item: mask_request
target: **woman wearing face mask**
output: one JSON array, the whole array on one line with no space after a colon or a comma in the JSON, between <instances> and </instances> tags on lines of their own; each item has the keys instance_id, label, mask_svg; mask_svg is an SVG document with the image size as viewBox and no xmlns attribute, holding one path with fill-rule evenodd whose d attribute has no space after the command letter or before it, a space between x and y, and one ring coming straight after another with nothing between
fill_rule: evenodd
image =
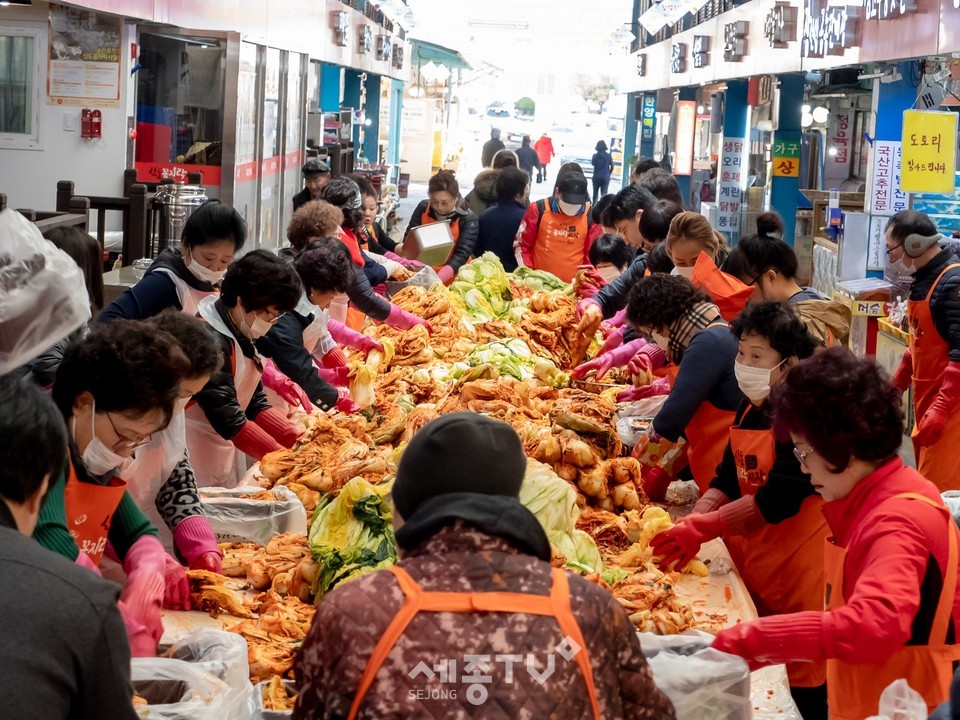
<instances>
[{"instance_id":1,"label":"woman wearing face mask","mask_svg":"<svg viewBox=\"0 0 960 720\"><path fill-rule=\"evenodd\" d=\"M304 290L297 307L282 316L266 335L256 340L255 345L261 354L273 362L272 372L280 376L280 383L267 383L267 364L264 373L264 382L291 405L300 405L309 413L316 404L322 411L335 410L351 413L361 409L351 399L346 387L348 380L346 359L329 330L329 307L334 297L347 289L354 271L348 251L334 238L316 240L299 255L294 264ZM336 334L345 344L365 352L383 347L373 339L337 323ZM321 371L313 361L317 359L326 367Z\"/></svg>"},{"instance_id":2,"label":"woman wearing face mask","mask_svg":"<svg viewBox=\"0 0 960 720\"><path fill-rule=\"evenodd\" d=\"M451 282L461 266L470 260L479 235L479 221L476 215L469 210L460 196L459 185L453 171L441 170L431 178L428 184L428 200L421 201L411 215L411 219L404 236L406 238L410 231L417 227L439 221L449 220L454 243L446 261L436 269L439 277L446 285Z\"/></svg>"},{"instance_id":3,"label":"woman wearing face mask","mask_svg":"<svg viewBox=\"0 0 960 720\"><path fill-rule=\"evenodd\" d=\"M120 603L134 656L153 656L162 633L161 604L177 609L189 609L189 590L183 568L165 552L154 527L137 506L119 469L135 452L143 448L153 434L165 428L173 415L182 377L188 372L189 362L172 337L140 321L120 321L106 325L95 325L89 334L69 347L57 372L52 397L65 418L70 436L70 462L66 473L51 487L42 507L33 536L43 546L97 572L108 543L128 576Z\"/></svg>"},{"instance_id":4,"label":"woman wearing face mask","mask_svg":"<svg viewBox=\"0 0 960 720\"><path fill-rule=\"evenodd\" d=\"M250 252L230 266L224 279L219 298L208 298L200 304L199 315L215 331L223 359L223 365L194 397L196 402L186 409L186 430L187 446L199 486L235 487L247 468L242 452L258 461L268 452L291 447L302 431L282 414L271 408L261 385L262 363L254 342L268 333L282 314L293 310L299 302L302 291L299 279L290 263L265 250L259 249Z\"/></svg>"},{"instance_id":5,"label":"woman wearing face mask","mask_svg":"<svg viewBox=\"0 0 960 720\"><path fill-rule=\"evenodd\" d=\"M170 307L181 310L192 316L196 314L201 300L215 294L227 268L244 244L246 233L246 227L243 219L236 210L212 199L200 207L188 218L183 230L180 250L169 246L163 250L140 281L102 311L98 319L102 322L119 318L142 319L151 317Z\"/></svg>"},{"instance_id":6,"label":"woman wearing face mask","mask_svg":"<svg viewBox=\"0 0 960 720\"><path fill-rule=\"evenodd\" d=\"M357 331L361 331L366 316L399 329L409 329L418 324L425 326L430 333L433 329L428 322L388 302L373 291L372 284L382 283L387 278L387 271L375 262L364 257L357 240L356 231L362 221L361 194L358 185L348 178L340 177L332 179L323 190L325 200L342 211L344 219L337 237L349 250L354 267L354 276L346 292L346 298L338 294L331 306L331 317ZM374 267L379 274L375 280L370 280L368 274Z\"/></svg>"},{"instance_id":7,"label":"woman wearing face mask","mask_svg":"<svg viewBox=\"0 0 960 720\"><path fill-rule=\"evenodd\" d=\"M169 308L150 320L151 325L172 337L189 360L189 368L180 381L180 390L169 425L153 435L148 443L123 465L120 474L127 481L129 492L147 517L159 529L161 541L168 552L175 552L192 569L221 572L221 556L214 533L204 513L197 489L194 471L186 451L186 443L184 411L194 394L200 391L222 364L222 357L213 333L202 321Z\"/></svg>"},{"instance_id":8,"label":"woman wearing face mask","mask_svg":"<svg viewBox=\"0 0 960 720\"><path fill-rule=\"evenodd\" d=\"M822 346L830 346L838 342L846 342L851 322L851 310L841 303L828 300L813 288L800 286L796 281L798 263L794 250L777 236L782 232L782 223L777 213L763 213L757 217L758 234L742 239L730 254L722 269L754 289L749 302L769 301L789 303L798 316L807 324L809 330Z\"/></svg>"},{"instance_id":9,"label":"woman wearing face mask","mask_svg":"<svg viewBox=\"0 0 960 720\"><path fill-rule=\"evenodd\" d=\"M895 214L888 222L886 232L887 253L892 269L900 275L913 277L908 306L911 330L910 344L893 378L894 386L903 393L912 383L915 424L912 433L918 471L943 491L960 489L960 454L956 451L960 438L960 414L956 410L960 394L960 263L950 250L941 248L939 234L927 215L909 210Z\"/></svg>"},{"instance_id":10,"label":"woman wearing face mask","mask_svg":"<svg viewBox=\"0 0 960 720\"><path fill-rule=\"evenodd\" d=\"M702 494L706 492L723 453L736 412L743 398L735 373L735 360L739 345L710 298L684 278L671 275L653 275L639 282L631 294L626 318L640 333L650 335L675 366L666 377L647 386L630 389L617 398L622 401L633 400L669 392L669 396L651 424L656 434L674 443L683 435L688 443L689 466ZM662 499L670 479L665 473L649 472L644 476L644 488L651 499Z\"/></svg>"},{"instance_id":11,"label":"woman wearing face mask","mask_svg":"<svg viewBox=\"0 0 960 720\"><path fill-rule=\"evenodd\" d=\"M379 208L379 197L373 184L365 177L358 175L349 176L356 181L362 193L362 222L358 230L358 238L368 252L383 256L396 250L397 244L376 220ZM399 259L398 256L391 259Z\"/></svg>"},{"instance_id":12,"label":"woman wearing face mask","mask_svg":"<svg viewBox=\"0 0 960 720\"><path fill-rule=\"evenodd\" d=\"M774 390L770 402L775 418L789 430L801 466L824 501L823 512L833 536L824 545L825 609L760 618L719 632L712 647L746 658L752 667L789 662L826 662L829 713L832 720L859 720L876 714L881 692L896 679L904 678L924 699L929 710L948 698L954 663L960 658L956 630L960 623L960 596L957 592L959 533L935 486L916 471L904 465L897 453L902 441L903 419L899 395L873 360L858 360L846 348L829 348L798 364Z\"/></svg>"},{"instance_id":13,"label":"woman wearing face mask","mask_svg":"<svg viewBox=\"0 0 960 720\"><path fill-rule=\"evenodd\" d=\"M816 344L799 318L785 305L770 302L749 305L730 327L740 342L734 371L746 399L737 412L723 456L708 490L696 504L693 513L653 539L651 544L663 567L684 567L698 552L702 543L722 536L761 616L823 609L823 543L829 533L821 511L824 501L815 494L808 475L804 473L789 441L777 442L766 403L772 386L780 383L793 365L813 354ZM791 690L804 720L827 719L825 667L822 663L800 663L787 666Z\"/></svg>"}]
</instances>

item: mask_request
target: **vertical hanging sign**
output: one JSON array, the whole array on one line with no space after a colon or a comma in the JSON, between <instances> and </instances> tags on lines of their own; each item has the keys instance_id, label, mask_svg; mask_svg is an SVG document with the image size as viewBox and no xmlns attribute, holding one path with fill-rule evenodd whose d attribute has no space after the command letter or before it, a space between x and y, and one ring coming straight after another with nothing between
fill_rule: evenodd
<instances>
[{"instance_id":1,"label":"vertical hanging sign","mask_svg":"<svg viewBox=\"0 0 960 720\"><path fill-rule=\"evenodd\" d=\"M688 175L692 174L696 116L696 103L692 101L678 101L676 132L676 151L674 173L678 175Z\"/></svg>"},{"instance_id":2,"label":"vertical hanging sign","mask_svg":"<svg viewBox=\"0 0 960 720\"><path fill-rule=\"evenodd\" d=\"M727 235L732 242L739 240L743 190L746 179L744 167L745 150L747 146L746 139L741 137L724 137L717 186L717 230Z\"/></svg>"}]
</instances>

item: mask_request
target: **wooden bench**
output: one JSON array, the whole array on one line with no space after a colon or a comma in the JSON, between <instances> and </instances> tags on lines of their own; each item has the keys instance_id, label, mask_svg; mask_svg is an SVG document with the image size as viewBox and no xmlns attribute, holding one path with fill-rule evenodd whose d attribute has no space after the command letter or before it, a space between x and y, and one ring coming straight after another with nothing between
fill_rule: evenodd
<instances>
[{"instance_id":1,"label":"wooden bench","mask_svg":"<svg viewBox=\"0 0 960 720\"><path fill-rule=\"evenodd\" d=\"M123 265L130 265L137 259L145 256L147 243L147 217L149 205L148 189L146 185L141 183L133 183L128 190L130 195L123 197L95 196L84 196L88 199L90 210L97 211L97 238L102 250L104 245L106 212L120 212L122 216L122 224L123 238L121 251ZM75 185L73 181L62 180L57 183L57 212L67 212L76 197L74 193Z\"/></svg>"},{"instance_id":2,"label":"wooden bench","mask_svg":"<svg viewBox=\"0 0 960 720\"><path fill-rule=\"evenodd\" d=\"M58 228L75 226L87 233L89 217L90 199L82 197L74 197L69 204L66 211L47 212L30 209L17 209L22 215L35 224L45 237L53 230ZM7 196L0 192L0 213L7 208Z\"/></svg>"}]
</instances>

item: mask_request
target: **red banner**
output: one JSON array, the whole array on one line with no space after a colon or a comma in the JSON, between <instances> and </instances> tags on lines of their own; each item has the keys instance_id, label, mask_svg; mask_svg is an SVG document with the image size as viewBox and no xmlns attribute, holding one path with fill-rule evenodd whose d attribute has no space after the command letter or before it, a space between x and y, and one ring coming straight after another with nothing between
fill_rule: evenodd
<instances>
[{"instance_id":1,"label":"red banner","mask_svg":"<svg viewBox=\"0 0 960 720\"><path fill-rule=\"evenodd\" d=\"M137 161L135 165L138 180L142 182L157 182L164 179L171 178L177 183L183 184L187 182L188 172L200 172L202 176L202 184L206 187L215 187L219 188L221 180L221 167L206 165L192 165L169 163L143 162Z\"/></svg>"}]
</instances>

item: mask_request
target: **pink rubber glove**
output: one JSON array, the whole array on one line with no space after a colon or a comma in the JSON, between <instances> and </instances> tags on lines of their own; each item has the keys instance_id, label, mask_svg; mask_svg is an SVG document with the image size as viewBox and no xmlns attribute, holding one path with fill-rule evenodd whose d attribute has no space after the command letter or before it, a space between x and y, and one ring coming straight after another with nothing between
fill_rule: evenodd
<instances>
[{"instance_id":1,"label":"pink rubber glove","mask_svg":"<svg viewBox=\"0 0 960 720\"><path fill-rule=\"evenodd\" d=\"M615 327L626 327L626 316L627 308L625 307L617 312L608 322Z\"/></svg>"},{"instance_id":2,"label":"pink rubber glove","mask_svg":"<svg viewBox=\"0 0 960 720\"><path fill-rule=\"evenodd\" d=\"M191 609L189 582L187 578L185 568L169 554L165 552L164 556L165 568L165 585L163 607L172 610L180 610L187 611Z\"/></svg>"},{"instance_id":3,"label":"pink rubber glove","mask_svg":"<svg viewBox=\"0 0 960 720\"><path fill-rule=\"evenodd\" d=\"M642 339L638 339L610 351L576 367L571 374L574 378L582 377L591 370L596 370L596 377L599 381L612 367L618 367L626 364L646 341Z\"/></svg>"},{"instance_id":4,"label":"pink rubber glove","mask_svg":"<svg viewBox=\"0 0 960 720\"><path fill-rule=\"evenodd\" d=\"M293 381L278 370L272 360L266 359L263 365L262 381L264 386L271 389L290 405L302 407L307 412L311 412L313 407L306 393Z\"/></svg>"},{"instance_id":5,"label":"pink rubber glove","mask_svg":"<svg viewBox=\"0 0 960 720\"><path fill-rule=\"evenodd\" d=\"M341 348L335 347L328 352L320 359L323 366L327 368L347 367L347 360L346 356Z\"/></svg>"},{"instance_id":6,"label":"pink rubber glove","mask_svg":"<svg viewBox=\"0 0 960 720\"><path fill-rule=\"evenodd\" d=\"M172 531L174 543L180 554L191 569L206 569L217 573L221 572L221 556L214 533L207 518L202 515L193 515L181 521Z\"/></svg>"},{"instance_id":7,"label":"pink rubber glove","mask_svg":"<svg viewBox=\"0 0 960 720\"><path fill-rule=\"evenodd\" d=\"M660 395L667 395L670 391L670 381L666 378L661 378L648 385L629 388L618 394L617 398L617 402L633 402L637 400Z\"/></svg>"},{"instance_id":8,"label":"pink rubber glove","mask_svg":"<svg viewBox=\"0 0 960 720\"><path fill-rule=\"evenodd\" d=\"M960 398L960 362L949 362L943 373L943 380L935 398L918 423L916 442L922 447L926 447L936 444L943 436L946 425Z\"/></svg>"},{"instance_id":9,"label":"pink rubber glove","mask_svg":"<svg viewBox=\"0 0 960 720\"><path fill-rule=\"evenodd\" d=\"M385 297L387 292L386 284L382 283L371 287L373 291L377 296Z\"/></svg>"},{"instance_id":10,"label":"pink rubber glove","mask_svg":"<svg viewBox=\"0 0 960 720\"><path fill-rule=\"evenodd\" d=\"M404 258L390 251L384 252L384 257L400 263L409 270L417 271L425 266L423 263L416 260L412 260Z\"/></svg>"},{"instance_id":11,"label":"pink rubber glove","mask_svg":"<svg viewBox=\"0 0 960 720\"><path fill-rule=\"evenodd\" d=\"M342 323L332 319L328 321L328 330L335 341L340 345L344 345L361 351L367 353L373 350L377 350L383 353L384 347L372 337L356 331Z\"/></svg>"},{"instance_id":12,"label":"pink rubber glove","mask_svg":"<svg viewBox=\"0 0 960 720\"><path fill-rule=\"evenodd\" d=\"M651 372L664 366L666 362L666 357L665 353L659 346L654 343L647 342L640 347L636 353L630 360L627 365L629 372L633 375L640 375L646 372Z\"/></svg>"},{"instance_id":13,"label":"pink rubber glove","mask_svg":"<svg viewBox=\"0 0 960 720\"><path fill-rule=\"evenodd\" d=\"M662 558L659 563L661 568L682 570L696 556L704 542L716 538L721 534L722 527L720 511L710 513L690 515L680 520L671 528L653 537L650 543L654 556Z\"/></svg>"},{"instance_id":14,"label":"pink rubber glove","mask_svg":"<svg viewBox=\"0 0 960 720\"><path fill-rule=\"evenodd\" d=\"M622 345L625 328L611 328L609 333L605 335L605 340L598 352L598 356L603 355ZM602 322L601 327L601 333L604 325Z\"/></svg>"},{"instance_id":15,"label":"pink rubber glove","mask_svg":"<svg viewBox=\"0 0 960 720\"><path fill-rule=\"evenodd\" d=\"M594 312L593 308L602 315L602 309L598 301L591 297L592 298L586 298L579 301L576 306L576 314L578 318L581 318L585 312Z\"/></svg>"},{"instance_id":16,"label":"pink rubber glove","mask_svg":"<svg viewBox=\"0 0 960 720\"><path fill-rule=\"evenodd\" d=\"M363 408L350 397L349 392L346 388L337 388L338 396L338 400L334 407L335 410L348 414L352 414L358 412Z\"/></svg>"},{"instance_id":17,"label":"pink rubber glove","mask_svg":"<svg viewBox=\"0 0 960 720\"><path fill-rule=\"evenodd\" d=\"M154 535L142 535L134 543L127 552L123 562L123 568L127 575L127 582L122 594L121 599L129 614L133 626L139 625L153 643L153 653L163 633L161 617L161 608L164 600L166 571L165 560L167 554L159 540Z\"/></svg>"},{"instance_id":18,"label":"pink rubber glove","mask_svg":"<svg viewBox=\"0 0 960 720\"><path fill-rule=\"evenodd\" d=\"M891 379L891 384L900 391L901 395L909 388L912 383L913 364L912 361L912 349L908 346L902 357L901 361Z\"/></svg>"},{"instance_id":19,"label":"pink rubber glove","mask_svg":"<svg viewBox=\"0 0 960 720\"><path fill-rule=\"evenodd\" d=\"M395 305L391 305L391 311L385 321L386 324L397 329L406 330L410 329L417 325L421 325L425 327L430 335L434 331L429 322L421 318L406 311Z\"/></svg>"},{"instance_id":20,"label":"pink rubber glove","mask_svg":"<svg viewBox=\"0 0 960 720\"><path fill-rule=\"evenodd\" d=\"M98 575L101 575L99 568L89 557L87 554L81 551L75 561L75 565L85 568L94 572Z\"/></svg>"},{"instance_id":21,"label":"pink rubber glove","mask_svg":"<svg viewBox=\"0 0 960 720\"><path fill-rule=\"evenodd\" d=\"M449 285L453 280L456 274L452 267L448 265L443 265L437 272L438 277L445 285Z\"/></svg>"},{"instance_id":22,"label":"pink rubber glove","mask_svg":"<svg viewBox=\"0 0 960 720\"><path fill-rule=\"evenodd\" d=\"M157 653L157 647L162 636L162 623L159 636L136 618L129 605L121 599L117 604L126 629L132 657L155 657Z\"/></svg>"},{"instance_id":23,"label":"pink rubber glove","mask_svg":"<svg viewBox=\"0 0 960 720\"><path fill-rule=\"evenodd\" d=\"M340 366L333 368L318 368L318 375L329 384L342 387L348 385L349 381L349 368L345 366Z\"/></svg>"}]
</instances>

